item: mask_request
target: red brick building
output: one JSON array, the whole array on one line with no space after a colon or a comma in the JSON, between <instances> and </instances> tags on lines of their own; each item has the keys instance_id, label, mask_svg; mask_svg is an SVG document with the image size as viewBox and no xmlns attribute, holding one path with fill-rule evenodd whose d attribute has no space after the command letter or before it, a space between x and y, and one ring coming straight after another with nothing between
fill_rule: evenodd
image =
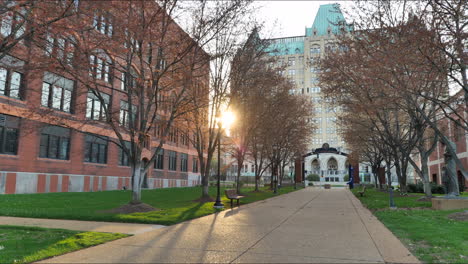
<instances>
[{"instance_id":1,"label":"red brick building","mask_svg":"<svg viewBox=\"0 0 468 264\"><path fill-rule=\"evenodd\" d=\"M105 56L101 57L93 55L89 56L92 64L92 77L101 81L109 87L99 100L69 73L57 70L54 65L45 63L44 54L63 58L63 62L72 64L79 54L74 53L68 38L60 38L60 29L53 34L39 34L26 38L0 59L0 194L47 192L80 192L123 189L131 186L131 172L127 158L118 145L109 142L115 135L107 125L98 121L102 118L103 99L124 127L128 121L129 110L125 103L124 84L114 64L107 64ZM190 135L180 127L172 129L163 148L163 153L159 154L147 176L147 188L194 186L199 183L197 153L186 138ZM59 27L65 28L69 22L87 29L84 33L103 39L107 38L114 43L124 34L128 34L116 23L119 2L123 4L128 1L101 1L72 1L74 14L58 22ZM7 38L15 26L15 18L3 14L0 18L0 40ZM154 148L160 143L157 130L148 135L150 147ZM174 23L169 36L187 36L179 26ZM71 126L58 126L56 120L65 120L70 121ZM203 79L208 80L208 65L201 70ZM152 4L155 9L160 8L150 1L144 1L147 5ZM80 124L80 120L96 120ZM29 26L26 22L23 29L27 31Z\"/></svg>"},{"instance_id":2,"label":"red brick building","mask_svg":"<svg viewBox=\"0 0 468 264\"><path fill-rule=\"evenodd\" d=\"M468 135L462 127L461 127L455 122L446 117L439 121L439 127L456 145L457 155L460 159L465 169L468 169ZM428 167L429 165L429 179L430 181L438 184L442 184L442 169L444 165L444 160L445 146L439 142L436 148L432 153L429 158ZM468 192L468 181L463 176L459 168L457 168L458 181L460 185L465 186ZM467 117L468 119L468 115L461 105L459 112L463 117L465 121ZM453 117L456 121L458 119L454 114ZM461 124L464 122L462 119Z\"/></svg>"}]
</instances>

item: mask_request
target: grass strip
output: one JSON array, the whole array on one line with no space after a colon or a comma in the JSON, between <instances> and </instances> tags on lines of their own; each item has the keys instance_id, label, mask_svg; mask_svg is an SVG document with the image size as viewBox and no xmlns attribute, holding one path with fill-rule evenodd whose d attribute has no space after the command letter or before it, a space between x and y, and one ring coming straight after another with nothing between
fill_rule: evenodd
<instances>
[{"instance_id":1,"label":"grass strip","mask_svg":"<svg viewBox=\"0 0 468 264\"><path fill-rule=\"evenodd\" d=\"M84 248L104 243L110 241L129 236L124 234L114 233L84 232L60 229L53 229L34 227L12 226L0 225L0 249L1 263L29 263L51 257L64 254Z\"/></svg>"},{"instance_id":2,"label":"grass strip","mask_svg":"<svg viewBox=\"0 0 468 264\"><path fill-rule=\"evenodd\" d=\"M78 193L56 193L0 195L0 215L9 216L41 218L104 221L161 224L170 225L214 213L213 202L205 203L193 202L201 196L201 187L184 187L180 188L166 188L150 190L143 190L142 197L143 202L162 210L144 213L120 214L102 212L119 207L129 202L131 198L131 191L113 191ZM254 187L246 187L241 190L247 197L241 199L241 204L249 203L275 196L272 191L265 187L259 192L252 192ZM278 196L295 190L292 185L279 189ZM230 205L223 192L227 188L222 188L221 193L223 202L228 209ZM210 188L210 196L215 197L217 188Z\"/></svg>"},{"instance_id":3,"label":"grass strip","mask_svg":"<svg viewBox=\"0 0 468 264\"><path fill-rule=\"evenodd\" d=\"M367 189L364 197L359 197L358 190L353 190L353 192L367 208L371 209L379 220L401 240L412 253L422 261L426 263L468 263L468 221L458 221L450 219L446 216L455 212L459 212L464 210L452 210L448 211L436 210L431 210L431 202L421 202L415 201L423 195L410 193L408 196L395 197L395 205L401 209L393 210L388 209L389 203L388 204L389 197L388 193L379 191L374 189Z\"/></svg>"}]
</instances>

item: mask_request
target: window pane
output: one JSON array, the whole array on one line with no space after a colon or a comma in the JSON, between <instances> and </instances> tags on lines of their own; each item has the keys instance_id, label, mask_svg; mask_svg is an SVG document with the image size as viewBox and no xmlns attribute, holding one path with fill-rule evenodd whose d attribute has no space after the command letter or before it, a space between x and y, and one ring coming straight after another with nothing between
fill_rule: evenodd
<instances>
[{"instance_id":1,"label":"window pane","mask_svg":"<svg viewBox=\"0 0 468 264\"><path fill-rule=\"evenodd\" d=\"M64 89L63 110L63 111L70 112L70 108L72 99L72 92L69 90Z\"/></svg>"},{"instance_id":2,"label":"window pane","mask_svg":"<svg viewBox=\"0 0 468 264\"><path fill-rule=\"evenodd\" d=\"M7 75L7 70L2 68L0 68L0 94L5 94L6 87Z\"/></svg>"},{"instance_id":3,"label":"window pane","mask_svg":"<svg viewBox=\"0 0 468 264\"><path fill-rule=\"evenodd\" d=\"M53 88L52 105L52 107L57 109L61 109L61 104L62 92L62 88L54 85Z\"/></svg>"},{"instance_id":4,"label":"window pane","mask_svg":"<svg viewBox=\"0 0 468 264\"><path fill-rule=\"evenodd\" d=\"M107 150L107 146L105 145L103 145L99 144L99 152L98 161L96 162L101 163L106 163Z\"/></svg>"},{"instance_id":5,"label":"window pane","mask_svg":"<svg viewBox=\"0 0 468 264\"><path fill-rule=\"evenodd\" d=\"M126 126L127 122L127 111L123 109L121 109L120 112L120 122L122 126Z\"/></svg>"},{"instance_id":6,"label":"window pane","mask_svg":"<svg viewBox=\"0 0 468 264\"><path fill-rule=\"evenodd\" d=\"M101 59L97 58L96 63L97 64L96 67L96 78L98 79L102 79L102 65L103 67L102 63L103 63Z\"/></svg>"},{"instance_id":7,"label":"window pane","mask_svg":"<svg viewBox=\"0 0 468 264\"><path fill-rule=\"evenodd\" d=\"M101 104L99 100L94 100L93 118L95 120L99 120L100 118L100 114Z\"/></svg>"},{"instance_id":8,"label":"window pane","mask_svg":"<svg viewBox=\"0 0 468 264\"><path fill-rule=\"evenodd\" d=\"M96 163L98 162L98 158L99 146L98 144L92 144L91 147L91 156L90 161Z\"/></svg>"},{"instance_id":9,"label":"window pane","mask_svg":"<svg viewBox=\"0 0 468 264\"><path fill-rule=\"evenodd\" d=\"M46 55L51 55L53 51L53 48L55 39L49 34L46 37Z\"/></svg>"},{"instance_id":10,"label":"window pane","mask_svg":"<svg viewBox=\"0 0 468 264\"><path fill-rule=\"evenodd\" d=\"M59 143L59 139L57 136L49 135L49 145L48 158L57 158L58 156Z\"/></svg>"},{"instance_id":11,"label":"window pane","mask_svg":"<svg viewBox=\"0 0 468 264\"><path fill-rule=\"evenodd\" d=\"M108 64L106 63L105 62L104 71L104 80L107 82L109 82L109 74L110 68Z\"/></svg>"},{"instance_id":12,"label":"window pane","mask_svg":"<svg viewBox=\"0 0 468 264\"><path fill-rule=\"evenodd\" d=\"M43 85L42 89L41 102L42 106L44 106L48 107L49 94L50 84L44 82Z\"/></svg>"},{"instance_id":13,"label":"window pane","mask_svg":"<svg viewBox=\"0 0 468 264\"><path fill-rule=\"evenodd\" d=\"M48 146L48 140L49 136L45 134L41 134L40 149L39 157L46 158L47 156L48 150L47 152Z\"/></svg>"},{"instance_id":14,"label":"window pane","mask_svg":"<svg viewBox=\"0 0 468 264\"><path fill-rule=\"evenodd\" d=\"M1 22L1 26L0 30L1 34L5 37L9 36L11 34L12 26L13 15L11 12L7 12L9 13L3 15L3 19Z\"/></svg>"},{"instance_id":15,"label":"window pane","mask_svg":"<svg viewBox=\"0 0 468 264\"><path fill-rule=\"evenodd\" d=\"M91 152L90 154L91 148L91 143L87 142L85 144L85 154L84 161L86 162L90 162L91 160Z\"/></svg>"},{"instance_id":16,"label":"window pane","mask_svg":"<svg viewBox=\"0 0 468 264\"><path fill-rule=\"evenodd\" d=\"M57 56L59 59L63 59L65 47L65 40L61 38L59 38L57 42L58 44L57 52Z\"/></svg>"},{"instance_id":17,"label":"window pane","mask_svg":"<svg viewBox=\"0 0 468 264\"><path fill-rule=\"evenodd\" d=\"M88 97L87 100L86 119L87 118L91 119L92 117L93 101L93 99Z\"/></svg>"},{"instance_id":18,"label":"window pane","mask_svg":"<svg viewBox=\"0 0 468 264\"><path fill-rule=\"evenodd\" d=\"M18 130L13 128L6 128L5 131L6 135L5 140L6 140L5 145L5 153L11 154L15 154L17 153L18 137Z\"/></svg>"},{"instance_id":19,"label":"window pane","mask_svg":"<svg viewBox=\"0 0 468 264\"><path fill-rule=\"evenodd\" d=\"M13 72L11 76L10 91L10 97L19 98L19 92L21 81L21 76L23 75L17 72Z\"/></svg>"},{"instance_id":20,"label":"window pane","mask_svg":"<svg viewBox=\"0 0 468 264\"><path fill-rule=\"evenodd\" d=\"M67 160L69 156L69 139L67 138L60 138L60 144L59 155L59 159Z\"/></svg>"},{"instance_id":21,"label":"window pane","mask_svg":"<svg viewBox=\"0 0 468 264\"><path fill-rule=\"evenodd\" d=\"M4 142L3 140L4 136L3 138L4 127L0 127L0 153L3 153L3 148L4 150L3 146Z\"/></svg>"}]
</instances>

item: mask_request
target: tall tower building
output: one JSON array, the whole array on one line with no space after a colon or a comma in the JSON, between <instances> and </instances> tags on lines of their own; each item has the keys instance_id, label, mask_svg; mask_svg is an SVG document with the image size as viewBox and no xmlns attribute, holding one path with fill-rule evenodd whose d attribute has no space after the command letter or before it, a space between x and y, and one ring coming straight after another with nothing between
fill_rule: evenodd
<instances>
[{"instance_id":1,"label":"tall tower building","mask_svg":"<svg viewBox=\"0 0 468 264\"><path fill-rule=\"evenodd\" d=\"M340 110L330 106L330 100L322 95L317 76L319 72L317 64L327 51L339 48L336 44L336 35L352 31L352 26L347 24L338 4L321 5L310 28L306 27L304 36L297 36L272 39L269 48L270 55L278 57L278 64L287 65L283 74L291 79L295 84L295 89L291 90L291 93L303 95L310 99L314 106L311 110L311 116L307 117L309 121L316 123L316 129L309 132L313 134L309 149L313 154L305 160L304 168L307 174L313 173L321 176L322 181L343 181L343 177L347 174L347 157L341 153L346 152L345 143L338 133L339 129L336 124L336 113Z\"/></svg>"}]
</instances>

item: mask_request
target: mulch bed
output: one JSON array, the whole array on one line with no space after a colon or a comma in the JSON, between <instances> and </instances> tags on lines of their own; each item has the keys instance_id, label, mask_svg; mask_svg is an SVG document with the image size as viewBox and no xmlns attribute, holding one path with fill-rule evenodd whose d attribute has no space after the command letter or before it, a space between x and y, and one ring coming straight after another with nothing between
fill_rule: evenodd
<instances>
[{"instance_id":1,"label":"mulch bed","mask_svg":"<svg viewBox=\"0 0 468 264\"><path fill-rule=\"evenodd\" d=\"M111 209L110 210L98 211L101 213L107 213L126 214L142 212L158 211L162 209L155 208L145 203L140 203L134 204L130 203L124 205L117 208Z\"/></svg>"},{"instance_id":2,"label":"mulch bed","mask_svg":"<svg viewBox=\"0 0 468 264\"><path fill-rule=\"evenodd\" d=\"M431 197L427 197L426 196L422 197L416 200L416 201L421 202L431 202L431 199L435 196Z\"/></svg>"},{"instance_id":3,"label":"mulch bed","mask_svg":"<svg viewBox=\"0 0 468 264\"><path fill-rule=\"evenodd\" d=\"M468 211L462 211L464 212L459 212L451 214L447 216L450 219L460 221L468 221Z\"/></svg>"}]
</instances>

